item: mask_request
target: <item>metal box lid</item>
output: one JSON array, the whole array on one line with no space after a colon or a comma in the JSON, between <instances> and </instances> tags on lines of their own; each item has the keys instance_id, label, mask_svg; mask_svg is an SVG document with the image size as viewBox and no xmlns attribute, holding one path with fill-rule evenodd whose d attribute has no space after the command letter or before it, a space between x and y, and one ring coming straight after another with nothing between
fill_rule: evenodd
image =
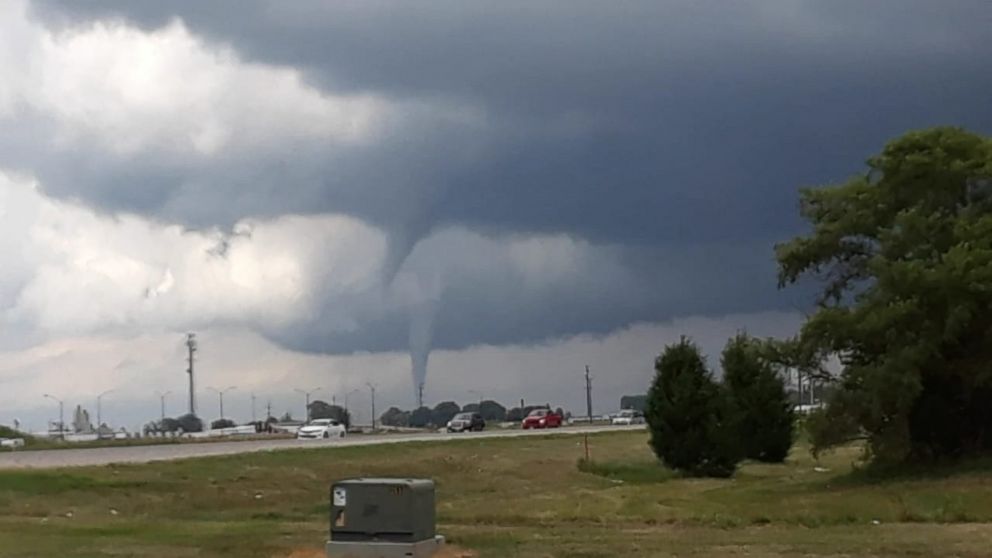
<instances>
[{"instance_id":1,"label":"metal box lid","mask_svg":"<svg viewBox=\"0 0 992 558\"><path fill-rule=\"evenodd\" d=\"M361 478L344 480L334 483L331 488L331 527L330 532L332 541L360 541L413 542L430 539L435 536L435 520L434 481L426 479L391 478Z\"/></svg>"}]
</instances>

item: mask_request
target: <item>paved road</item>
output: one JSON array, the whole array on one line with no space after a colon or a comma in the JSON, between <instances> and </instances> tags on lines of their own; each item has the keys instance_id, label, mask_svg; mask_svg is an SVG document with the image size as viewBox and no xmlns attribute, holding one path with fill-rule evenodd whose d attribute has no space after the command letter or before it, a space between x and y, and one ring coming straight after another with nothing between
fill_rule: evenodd
<instances>
[{"instance_id":1,"label":"paved road","mask_svg":"<svg viewBox=\"0 0 992 558\"><path fill-rule=\"evenodd\" d=\"M583 426L543 430L496 430L477 433L445 434L439 433L372 435L355 435L344 439L316 440L277 439L273 440L232 441L121 447L8 452L0 453L0 469L49 468L105 465L119 463L143 463L191 458L304 448L361 446L381 444L394 444L415 442L459 440L477 438L491 438L551 435L562 435L643 429L643 426L626 427L594 426Z\"/></svg>"}]
</instances>

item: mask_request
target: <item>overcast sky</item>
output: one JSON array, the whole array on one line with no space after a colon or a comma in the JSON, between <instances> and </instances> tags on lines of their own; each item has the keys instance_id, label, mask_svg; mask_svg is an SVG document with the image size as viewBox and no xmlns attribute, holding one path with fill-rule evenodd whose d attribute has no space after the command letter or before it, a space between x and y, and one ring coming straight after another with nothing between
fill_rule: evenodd
<instances>
[{"instance_id":1,"label":"overcast sky","mask_svg":"<svg viewBox=\"0 0 992 558\"><path fill-rule=\"evenodd\" d=\"M296 404L292 388L322 386L327 399L378 381L382 405L412 406L411 361L428 360L426 401L469 400L474 389L509 405L523 397L579 408L583 364L595 364L600 412L617 407L619 394L644 392L654 355L684 332L704 344L715 367L722 341L740 327L764 336L793 333L812 298L802 289L777 291L772 246L804 230L796 211L798 187L834 182L864 171L864 160L889 139L910 129L945 124L992 132L991 5L987 0L539 2L384 2L262 1L90 2L9 0L0 4L0 420L18 418L38 428L54 413L46 391L92 408L95 394L115 387L107 403L115 420L132 426L155 416L154 390L173 390L169 414L182 411L184 331L197 331L202 340L200 386L239 385L228 406L239 420L250 418L249 392L283 412ZM213 399L203 392L203 416L214 416ZM367 406L367 390L350 397Z\"/></svg>"}]
</instances>

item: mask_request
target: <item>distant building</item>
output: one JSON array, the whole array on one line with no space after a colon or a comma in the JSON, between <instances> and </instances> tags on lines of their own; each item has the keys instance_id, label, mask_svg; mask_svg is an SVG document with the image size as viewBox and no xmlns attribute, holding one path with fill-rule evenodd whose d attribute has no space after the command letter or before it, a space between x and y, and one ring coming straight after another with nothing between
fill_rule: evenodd
<instances>
[{"instance_id":1,"label":"distant building","mask_svg":"<svg viewBox=\"0 0 992 558\"><path fill-rule=\"evenodd\" d=\"M626 395L621 398L620 403L621 410L630 409L642 412L645 412L647 396L645 395Z\"/></svg>"},{"instance_id":2,"label":"distant building","mask_svg":"<svg viewBox=\"0 0 992 558\"><path fill-rule=\"evenodd\" d=\"M73 415L72 429L74 433L85 434L90 434L94 432L94 428L90 420L89 413L78 404Z\"/></svg>"}]
</instances>

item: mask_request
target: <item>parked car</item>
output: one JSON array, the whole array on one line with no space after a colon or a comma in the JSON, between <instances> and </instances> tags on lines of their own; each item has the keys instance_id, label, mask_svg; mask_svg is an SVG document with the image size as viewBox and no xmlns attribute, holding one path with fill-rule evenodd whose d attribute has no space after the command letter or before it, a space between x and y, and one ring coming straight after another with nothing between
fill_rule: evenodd
<instances>
[{"instance_id":1,"label":"parked car","mask_svg":"<svg viewBox=\"0 0 992 558\"><path fill-rule=\"evenodd\" d=\"M561 427L564 421L562 416L549 409L536 409L527 414L529 415L523 419L522 426L523 429L539 428L554 428Z\"/></svg>"},{"instance_id":2,"label":"parked car","mask_svg":"<svg viewBox=\"0 0 992 558\"><path fill-rule=\"evenodd\" d=\"M338 421L333 419L314 419L307 424L300 427L297 433L297 439L317 439L340 438L346 436L346 429L344 425Z\"/></svg>"},{"instance_id":3,"label":"parked car","mask_svg":"<svg viewBox=\"0 0 992 558\"><path fill-rule=\"evenodd\" d=\"M485 427L485 421L479 413L459 413L452 418L447 424L447 432L482 431Z\"/></svg>"},{"instance_id":4,"label":"parked car","mask_svg":"<svg viewBox=\"0 0 992 558\"><path fill-rule=\"evenodd\" d=\"M621 411L611 419L611 425L634 425L645 424L645 419L642 413L638 411L629 409Z\"/></svg>"}]
</instances>

